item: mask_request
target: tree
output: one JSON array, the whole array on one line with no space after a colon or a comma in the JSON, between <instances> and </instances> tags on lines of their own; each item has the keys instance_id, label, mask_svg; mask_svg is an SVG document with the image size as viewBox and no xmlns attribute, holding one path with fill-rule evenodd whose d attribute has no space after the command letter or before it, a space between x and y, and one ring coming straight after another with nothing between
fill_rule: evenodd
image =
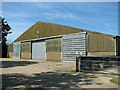
<instances>
[{"instance_id":1,"label":"tree","mask_svg":"<svg viewBox=\"0 0 120 90\"><path fill-rule=\"evenodd\" d=\"M13 33L9 30L11 30L11 28L7 22L6 20L5 22L5 18L2 18L2 57L5 58L7 57L7 47L8 47L6 43L7 39L7 35Z\"/></svg>"}]
</instances>

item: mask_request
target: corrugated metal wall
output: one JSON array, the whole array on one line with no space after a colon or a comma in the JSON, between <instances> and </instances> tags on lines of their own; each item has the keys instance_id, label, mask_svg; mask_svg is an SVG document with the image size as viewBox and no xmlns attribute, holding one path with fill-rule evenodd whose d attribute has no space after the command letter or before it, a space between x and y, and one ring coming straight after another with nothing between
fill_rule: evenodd
<instances>
[{"instance_id":1,"label":"corrugated metal wall","mask_svg":"<svg viewBox=\"0 0 120 90\"><path fill-rule=\"evenodd\" d=\"M111 36L99 34L92 34L88 33L87 36L87 51L90 52L115 52L115 39Z\"/></svg>"},{"instance_id":2,"label":"corrugated metal wall","mask_svg":"<svg viewBox=\"0 0 120 90\"><path fill-rule=\"evenodd\" d=\"M13 45L13 57L11 58L16 58L20 59L21 46L21 42L14 42Z\"/></svg>"},{"instance_id":3,"label":"corrugated metal wall","mask_svg":"<svg viewBox=\"0 0 120 90\"><path fill-rule=\"evenodd\" d=\"M86 32L82 32L80 33L76 33L67 35L63 35L62 40L62 60L65 61L63 60L68 61L75 61L76 60L76 56L80 55L82 53L83 56L86 56Z\"/></svg>"},{"instance_id":4,"label":"corrugated metal wall","mask_svg":"<svg viewBox=\"0 0 120 90\"><path fill-rule=\"evenodd\" d=\"M22 42L21 45L21 58L24 59L31 59L31 42Z\"/></svg>"},{"instance_id":5,"label":"corrugated metal wall","mask_svg":"<svg viewBox=\"0 0 120 90\"><path fill-rule=\"evenodd\" d=\"M55 39L50 39L46 40L46 51L49 52L61 52L61 43L62 41L61 40L63 39L59 38L53 38Z\"/></svg>"},{"instance_id":6,"label":"corrugated metal wall","mask_svg":"<svg viewBox=\"0 0 120 90\"><path fill-rule=\"evenodd\" d=\"M60 38L53 38L55 39L50 39L46 40L46 60L57 60L57 61L61 60L61 56L62 44L62 39Z\"/></svg>"}]
</instances>

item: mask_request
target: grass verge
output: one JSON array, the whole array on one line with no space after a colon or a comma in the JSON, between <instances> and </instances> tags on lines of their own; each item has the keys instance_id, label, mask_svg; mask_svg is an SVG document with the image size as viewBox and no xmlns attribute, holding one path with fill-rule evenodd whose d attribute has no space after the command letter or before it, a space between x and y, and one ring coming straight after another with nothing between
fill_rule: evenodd
<instances>
[{"instance_id":1,"label":"grass verge","mask_svg":"<svg viewBox=\"0 0 120 90\"><path fill-rule=\"evenodd\" d=\"M118 77L116 77L110 80L112 82L120 85L120 76Z\"/></svg>"},{"instance_id":2,"label":"grass verge","mask_svg":"<svg viewBox=\"0 0 120 90\"><path fill-rule=\"evenodd\" d=\"M56 64L56 66L61 66L63 64Z\"/></svg>"}]
</instances>

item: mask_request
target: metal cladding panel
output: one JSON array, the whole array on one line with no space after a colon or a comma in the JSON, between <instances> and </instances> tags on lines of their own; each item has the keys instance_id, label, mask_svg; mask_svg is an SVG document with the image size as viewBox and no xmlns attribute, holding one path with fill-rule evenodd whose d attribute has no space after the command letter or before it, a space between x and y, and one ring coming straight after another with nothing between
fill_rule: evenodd
<instances>
[{"instance_id":1,"label":"metal cladding panel","mask_svg":"<svg viewBox=\"0 0 120 90\"><path fill-rule=\"evenodd\" d=\"M54 38L52 39L47 39L46 42L46 60L59 61L61 61L61 54L62 50L61 52L62 45L61 42L62 44L62 38Z\"/></svg>"},{"instance_id":2,"label":"metal cladding panel","mask_svg":"<svg viewBox=\"0 0 120 90\"><path fill-rule=\"evenodd\" d=\"M46 46L45 41L38 41L36 42L32 42L32 59L45 60L46 58Z\"/></svg>"},{"instance_id":3,"label":"metal cladding panel","mask_svg":"<svg viewBox=\"0 0 120 90\"><path fill-rule=\"evenodd\" d=\"M21 46L21 42L14 42L13 45L13 57L11 58L16 58L20 59L20 57L21 49L20 51Z\"/></svg>"},{"instance_id":4,"label":"metal cladding panel","mask_svg":"<svg viewBox=\"0 0 120 90\"><path fill-rule=\"evenodd\" d=\"M31 42L25 42L21 43L21 58L24 59L31 59Z\"/></svg>"},{"instance_id":5,"label":"metal cladding panel","mask_svg":"<svg viewBox=\"0 0 120 90\"><path fill-rule=\"evenodd\" d=\"M86 43L87 47L87 51L90 52L115 52L115 39L112 37L114 36L110 36L102 34L94 34L88 33L87 36L87 45Z\"/></svg>"},{"instance_id":6,"label":"metal cladding panel","mask_svg":"<svg viewBox=\"0 0 120 90\"><path fill-rule=\"evenodd\" d=\"M61 52L61 43L62 41L61 40L63 39L59 38L56 38L52 39L47 39L46 42L46 52Z\"/></svg>"},{"instance_id":7,"label":"metal cladding panel","mask_svg":"<svg viewBox=\"0 0 120 90\"><path fill-rule=\"evenodd\" d=\"M82 32L78 33L71 34L65 35L63 35L62 40L62 60L67 61L75 61L77 56L79 56L81 54L84 56L86 56L86 32Z\"/></svg>"}]
</instances>

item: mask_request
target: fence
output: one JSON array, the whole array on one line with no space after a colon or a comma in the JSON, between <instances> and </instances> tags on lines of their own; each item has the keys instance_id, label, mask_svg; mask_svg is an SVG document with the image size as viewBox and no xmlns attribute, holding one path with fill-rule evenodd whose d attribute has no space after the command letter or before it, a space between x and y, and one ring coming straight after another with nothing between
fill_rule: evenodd
<instances>
[{"instance_id":1,"label":"fence","mask_svg":"<svg viewBox=\"0 0 120 90\"><path fill-rule=\"evenodd\" d=\"M120 64L119 62L120 58L119 56L78 56L80 57L76 57L76 69L77 73L79 71L88 71L89 72L90 71L91 72L104 70L112 67L118 67Z\"/></svg>"}]
</instances>

